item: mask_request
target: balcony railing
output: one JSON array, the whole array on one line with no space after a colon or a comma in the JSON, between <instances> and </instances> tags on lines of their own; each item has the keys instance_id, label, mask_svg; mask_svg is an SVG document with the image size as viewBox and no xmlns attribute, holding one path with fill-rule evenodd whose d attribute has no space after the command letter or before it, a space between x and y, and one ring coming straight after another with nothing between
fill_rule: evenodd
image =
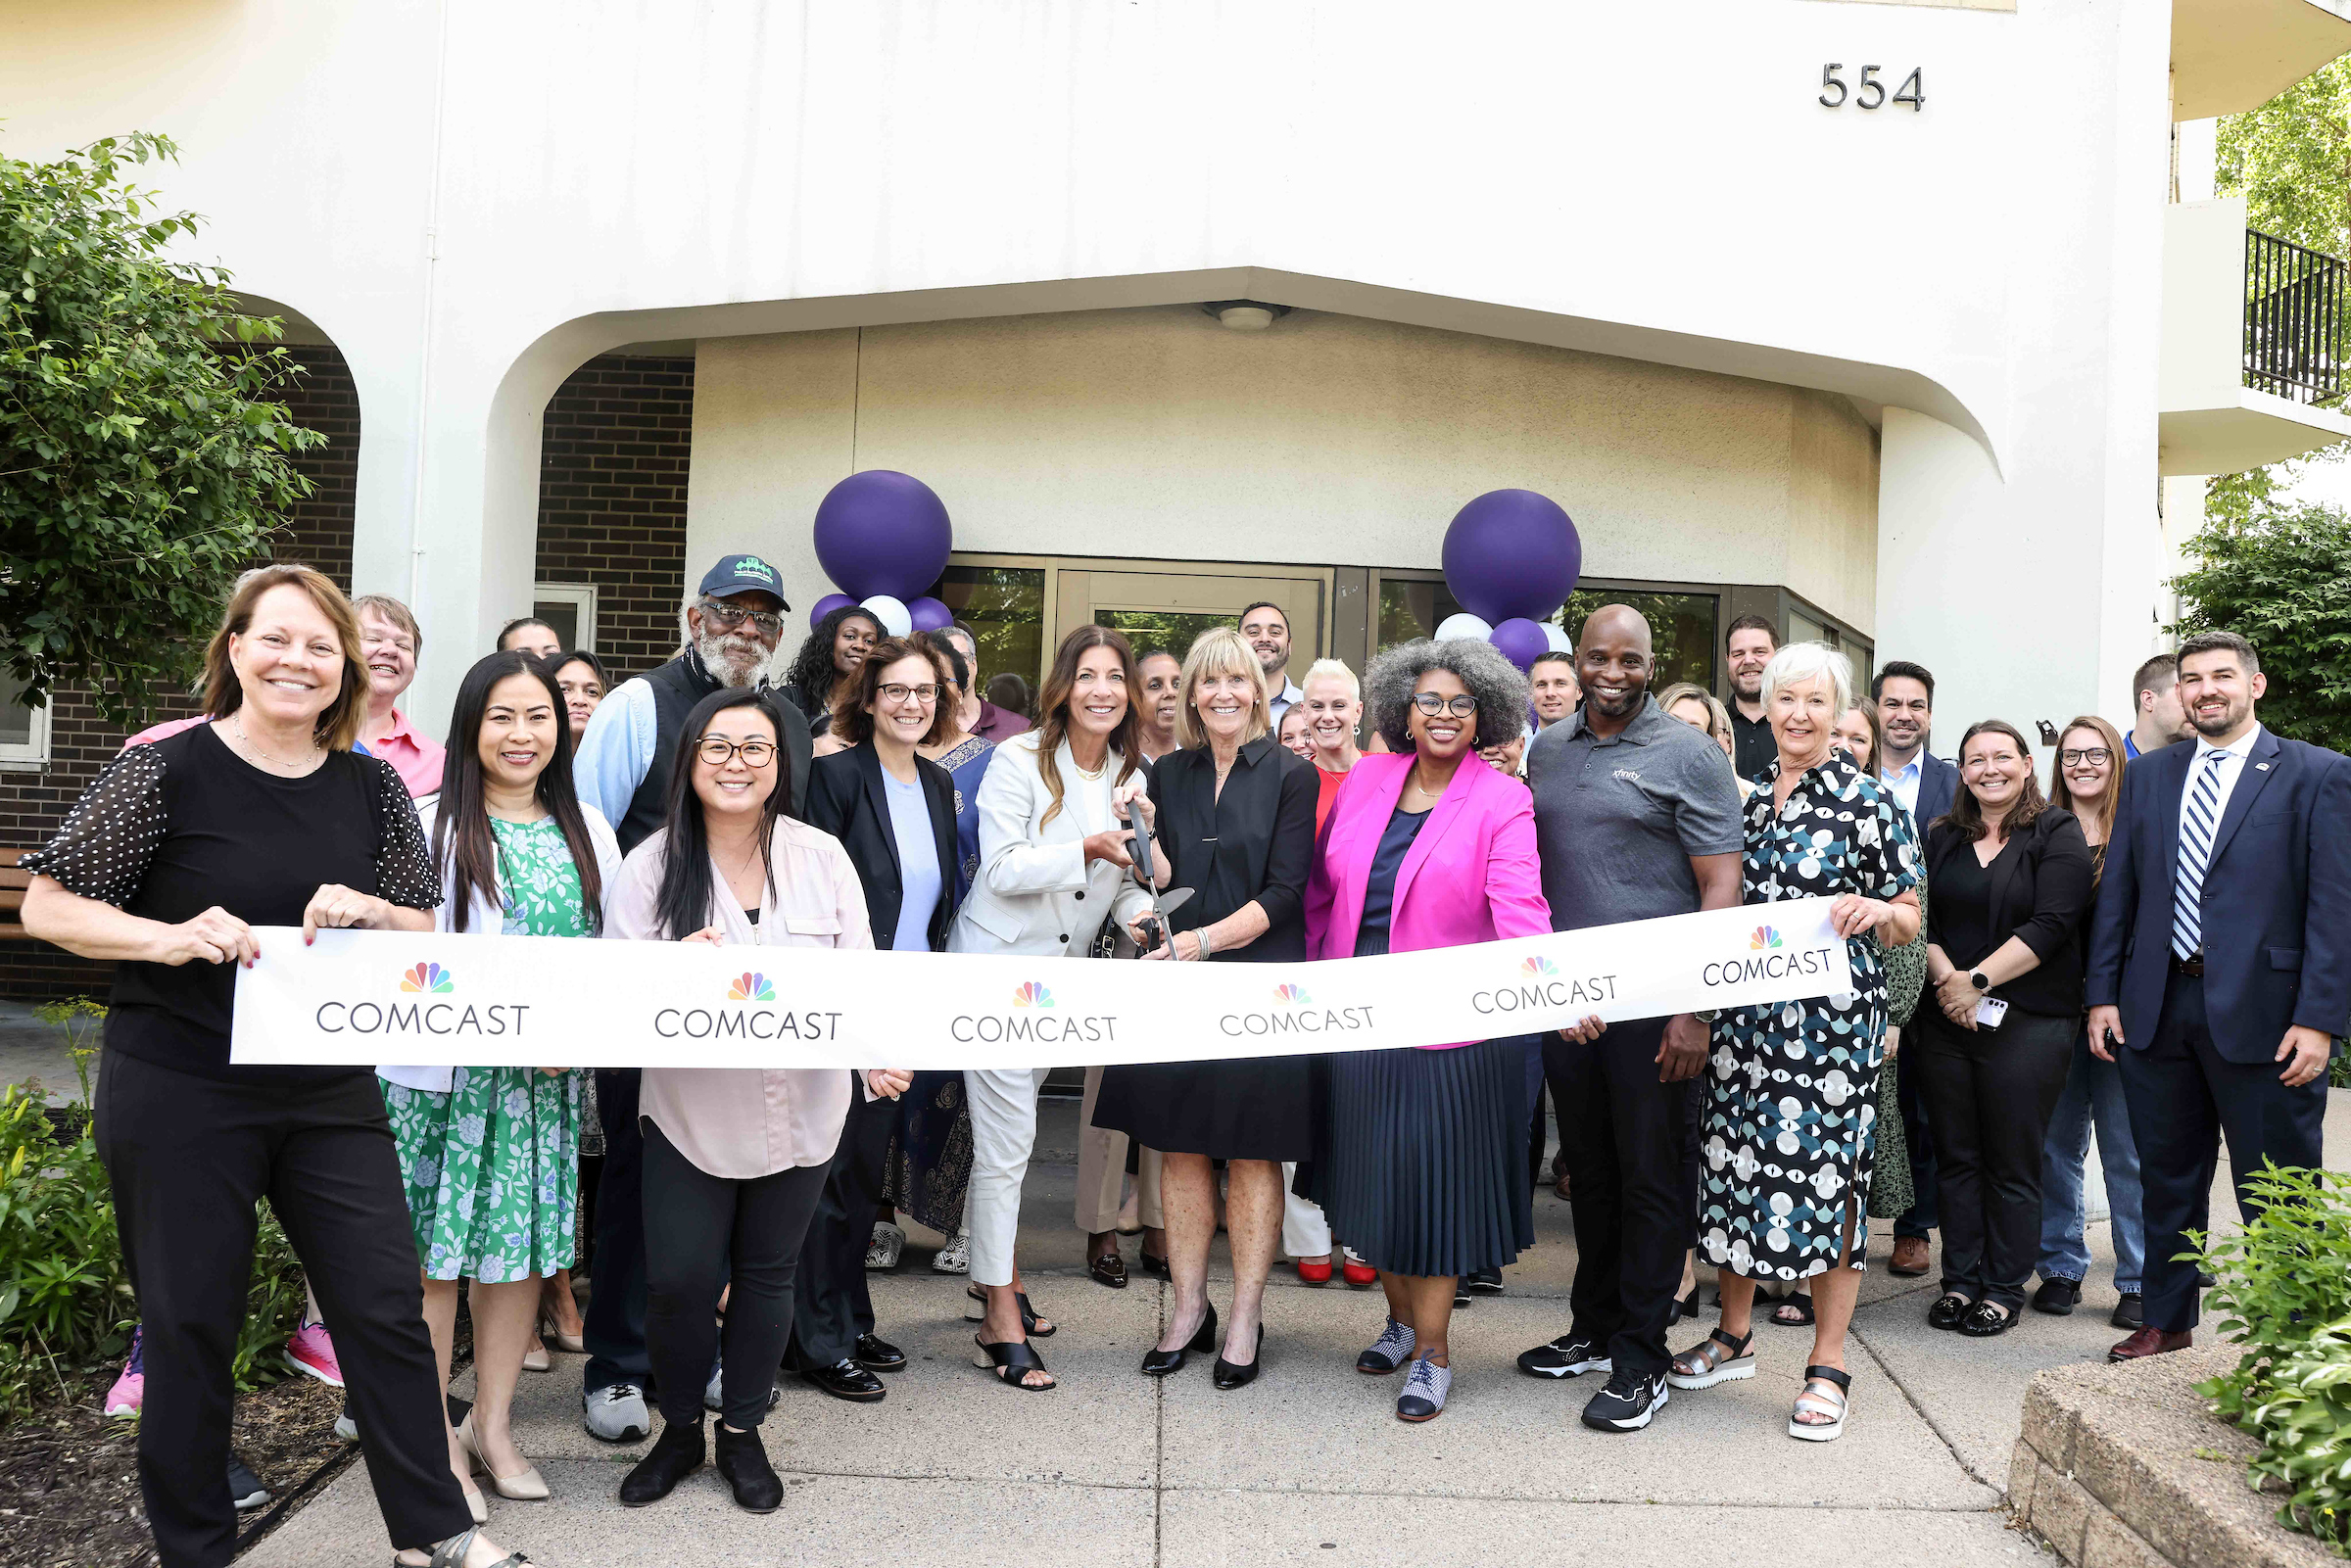
<instances>
[{"instance_id":1,"label":"balcony railing","mask_svg":"<svg viewBox=\"0 0 2351 1568\"><path fill-rule=\"evenodd\" d=\"M2331 404L2343 396L2346 280L2344 261L2249 228L2245 235L2247 296L2244 320L2244 384L2253 389L2306 404Z\"/></svg>"}]
</instances>

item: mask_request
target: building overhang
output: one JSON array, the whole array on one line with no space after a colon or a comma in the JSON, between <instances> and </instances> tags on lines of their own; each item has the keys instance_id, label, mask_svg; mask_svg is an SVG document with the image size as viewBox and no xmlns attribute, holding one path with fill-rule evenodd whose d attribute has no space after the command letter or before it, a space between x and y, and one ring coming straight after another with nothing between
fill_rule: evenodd
<instances>
[{"instance_id":1,"label":"building overhang","mask_svg":"<svg viewBox=\"0 0 2351 1568\"><path fill-rule=\"evenodd\" d=\"M2233 474L2301 456L2351 438L2351 417L2248 388L2237 388L2232 402L2216 398L2203 406L2161 409L2159 416L2159 471L2166 476Z\"/></svg>"},{"instance_id":2,"label":"building overhang","mask_svg":"<svg viewBox=\"0 0 2351 1568\"><path fill-rule=\"evenodd\" d=\"M2174 0L2171 53L2174 120L2186 121L2244 112L2259 106L2351 49L2351 0Z\"/></svg>"}]
</instances>

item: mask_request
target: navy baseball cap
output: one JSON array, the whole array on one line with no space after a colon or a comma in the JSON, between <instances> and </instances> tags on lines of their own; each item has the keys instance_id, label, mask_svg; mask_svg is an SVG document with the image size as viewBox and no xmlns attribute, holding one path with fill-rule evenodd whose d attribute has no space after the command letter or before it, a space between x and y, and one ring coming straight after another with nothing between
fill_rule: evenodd
<instances>
[{"instance_id":1,"label":"navy baseball cap","mask_svg":"<svg viewBox=\"0 0 2351 1568\"><path fill-rule=\"evenodd\" d=\"M698 591L702 596L725 597L748 592L760 592L776 598L784 611L792 608L781 592L780 575L774 567L754 554L743 553L724 556L704 575Z\"/></svg>"}]
</instances>

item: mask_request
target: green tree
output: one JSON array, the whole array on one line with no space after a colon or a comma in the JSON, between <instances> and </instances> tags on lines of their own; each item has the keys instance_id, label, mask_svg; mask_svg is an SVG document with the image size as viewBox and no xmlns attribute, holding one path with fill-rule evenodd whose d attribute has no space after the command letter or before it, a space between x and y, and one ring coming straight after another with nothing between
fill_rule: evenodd
<instances>
[{"instance_id":1,"label":"green tree","mask_svg":"<svg viewBox=\"0 0 2351 1568\"><path fill-rule=\"evenodd\" d=\"M2196 542L2199 563L2175 581L2182 600L2177 632L2183 637L2207 630L2231 629L2251 641L2259 652L2269 688L2259 706L2263 723L2282 736L2351 752L2351 518L2330 505L2264 503L2240 529L2205 531Z\"/></svg>"},{"instance_id":2,"label":"green tree","mask_svg":"<svg viewBox=\"0 0 2351 1568\"><path fill-rule=\"evenodd\" d=\"M196 641L213 623L234 576L264 553L286 507L311 489L288 455L322 443L271 397L299 367L279 346L280 322L241 312L224 269L167 260L166 247L198 229L194 214L159 211L151 194L123 182L128 166L176 156L168 138L143 133L107 139L44 165L0 157L0 655L35 706L64 679L88 681L101 713L116 723L143 718L160 692L185 689L196 670Z\"/></svg>"}]
</instances>

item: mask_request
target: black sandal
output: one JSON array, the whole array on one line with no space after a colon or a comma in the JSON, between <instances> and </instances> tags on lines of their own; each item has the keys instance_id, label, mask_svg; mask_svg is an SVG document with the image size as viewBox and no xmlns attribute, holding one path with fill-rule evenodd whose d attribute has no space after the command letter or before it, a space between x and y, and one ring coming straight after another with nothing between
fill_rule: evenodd
<instances>
[{"instance_id":1,"label":"black sandal","mask_svg":"<svg viewBox=\"0 0 2351 1568\"><path fill-rule=\"evenodd\" d=\"M1058 1324L1039 1326L1043 1322L1034 1311L1026 1294L1021 1292L1017 1296L1025 1336L1038 1339L1052 1337L1058 1330ZM984 1287L975 1283L967 1286L967 1297L984 1305L987 1299ZM984 1321L984 1318L974 1318L967 1315L966 1321Z\"/></svg>"},{"instance_id":2,"label":"black sandal","mask_svg":"<svg viewBox=\"0 0 2351 1568\"><path fill-rule=\"evenodd\" d=\"M1041 1359L1026 1341L1006 1342L987 1342L975 1335L975 1343L981 1353L973 1361L976 1366L988 1371L1004 1386L1023 1392L1046 1392L1058 1387L1057 1380L1036 1386L1024 1381L1031 1370L1050 1374Z\"/></svg>"},{"instance_id":3,"label":"black sandal","mask_svg":"<svg viewBox=\"0 0 2351 1568\"><path fill-rule=\"evenodd\" d=\"M1799 1290L1781 1300L1772 1309L1768 1320L1782 1326L1811 1326L1817 1321L1813 1304L1808 1294ZM1792 1311L1798 1315L1792 1316L1781 1315Z\"/></svg>"}]
</instances>

